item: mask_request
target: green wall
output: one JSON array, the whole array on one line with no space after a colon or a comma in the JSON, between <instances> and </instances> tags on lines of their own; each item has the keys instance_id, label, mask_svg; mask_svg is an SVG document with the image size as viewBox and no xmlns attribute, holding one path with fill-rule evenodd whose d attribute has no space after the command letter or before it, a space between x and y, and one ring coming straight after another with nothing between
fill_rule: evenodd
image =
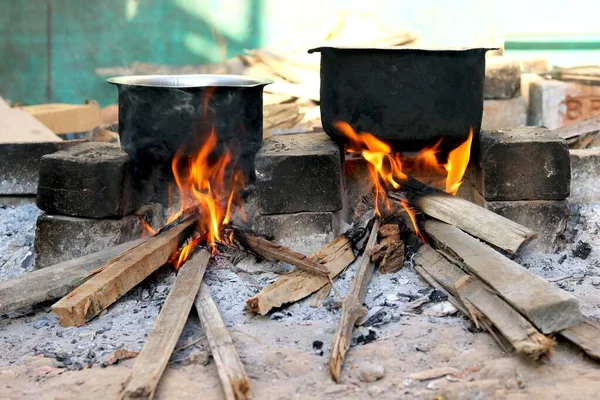
<instances>
[{"instance_id":1,"label":"green wall","mask_svg":"<svg viewBox=\"0 0 600 400\"><path fill-rule=\"evenodd\" d=\"M213 34L221 35L227 44L227 58L261 45L261 29L262 0L15 0L0 0L0 96L15 102L30 104L50 102L67 102L80 103L91 97L104 105L116 102L116 89L95 74L95 68L126 66L133 62L153 63L171 65L200 64L220 61L224 52Z\"/></svg>"}]
</instances>

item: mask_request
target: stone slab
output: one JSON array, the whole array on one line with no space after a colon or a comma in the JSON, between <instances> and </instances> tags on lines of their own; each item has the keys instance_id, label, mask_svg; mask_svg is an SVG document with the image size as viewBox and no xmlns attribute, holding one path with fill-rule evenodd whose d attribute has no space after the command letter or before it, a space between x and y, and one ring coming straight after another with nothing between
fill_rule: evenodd
<instances>
[{"instance_id":1,"label":"stone slab","mask_svg":"<svg viewBox=\"0 0 600 400\"><path fill-rule=\"evenodd\" d=\"M538 238L529 246L534 246L536 250L547 253L552 253L560 249L564 241L564 235L569 217L569 208L566 200L555 201L535 200L528 201L486 201L484 207L496 213L535 231L538 233Z\"/></svg>"},{"instance_id":2,"label":"stone slab","mask_svg":"<svg viewBox=\"0 0 600 400\"><path fill-rule=\"evenodd\" d=\"M521 74L519 61L501 56L494 57L486 57L486 63L484 87L484 99L510 99L517 96L520 92Z\"/></svg>"},{"instance_id":3,"label":"stone slab","mask_svg":"<svg viewBox=\"0 0 600 400\"><path fill-rule=\"evenodd\" d=\"M81 144L82 141L61 141L57 142L19 143L0 144L0 195L7 196L20 196L35 195L37 191L40 160L43 156Z\"/></svg>"},{"instance_id":4,"label":"stone slab","mask_svg":"<svg viewBox=\"0 0 600 400\"><path fill-rule=\"evenodd\" d=\"M600 114L600 86L587 85L571 82L567 82L555 80L540 80L530 83L530 92L528 125L538 125L553 129Z\"/></svg>"},{"instance_id":5,"label":"stone slab","mask_svg":"<svg viewBox=\"0 0 600 400\"><path fill-rule=\"evenodd\" d=\"M587 149L573 149L569 151L571 163L571 194L570 199L572 202L585 203L600 201L600 148L591 148Z\"/></svg>"},{"instance_id":6,"label":"stone slab","mask_svg":"<svg viewBox=\"0 0 600 400\"><path fill-rule=\"evenodd\" d=\"M115 245L140 238L145 231L144 230L137 215L131 215L118 219L94 219L44 214L37 219L34 245L35 253L35 268L42 268L96 252ZM137 214L142 215L155 228L162 226L162 205L152 205L140 210Z\"/></svg>"},{"instance_id":7,"label":"stone slab","mask_svg":"<svg viewBox=\"0 0 600 400\"><path fill-rule=\"evenodd\" d=\"M487 201L530 200L564 200L569 196L570 184L570 164L568 147L565 140L543 127L525 127L519 128L481 132L478 144L479 150L476 154L478 166L475 170L474 181L477 189Z\"/></svg>"},{"instance_id":8,"label":"stone slab","mask_svg":"<svg viewBox=\"0 0 600 400\"><path fill-rule=\"evenodd\" d=\"M256 170L256 186L258 194L258 206L260 214L279 214L290 213L336 211L342 209L343 205L342 190L341 154L338 145L324 133L309 133L290 135L275 135L265 140L255 160Z\"/></svg>"},{"instance_id":9,"label":"stone slab","mask_svg":"<svg viewBox=\"0 0 600 400\"><path fill-rule=\"evenodd\" d=\"M118 144L91 142L72 147L66 150L43 156L40 163L39 183L37 193L37 206L48 213L53 214L90 218L113 218L128 215L150 201L152 186L151 180L142 179L128 156Z\"/></svg>"},{"instance_id":10,"label":"stone slab","mask_svg":"<svg viewBox=\"0 0 600 400\"><path fill-rule=\"evenodd\" d=\"M339 213L327 212L305 212L301 213L272 215L256 215L254 219L254 223L253 227L256 232L269 237L279 244L290 248L305 255L310 255L334 239L339 234L340 220Z\"/></svg>"},{"instance_id":11,"label":"stone slab","mask_svg":"<svg viewBox=\"0 0 600 400\"><path fill-rule=\"evenodd\" d=\"M525 126L527 122L527 108L522 95L511 99L495 100L490 99L484 100L482 124L480 129L485 130L511 128L516 127Z\"/></svg>"}]
</instances>

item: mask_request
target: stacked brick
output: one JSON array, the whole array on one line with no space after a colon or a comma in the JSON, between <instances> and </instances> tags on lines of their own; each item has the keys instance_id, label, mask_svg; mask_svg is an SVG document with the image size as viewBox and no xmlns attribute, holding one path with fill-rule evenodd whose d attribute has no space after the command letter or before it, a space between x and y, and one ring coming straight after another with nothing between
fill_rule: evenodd
<instances>
[{"instance_id":1,"label":"stacked brick","mask_svg":"<svg viewBox=\"0 0 600 400\"><path fill-rule=\"evenodd\" d=\"M152 223L159 224L162 211L157 205L137 211L151 199L152 184L136 175L136 170L128 155L116 144L91 142L81 144L41 157L36 201L38 208L46 212L38 218L34 245L36 256L36 267L43 267L95 252L114 245L138 238L144 229L136 212L140 213Z\"/></svg>"},{"instance_id":2,"label":"stacked brick","mask_svg":"<svg viewBox=\"0 0 600 400\"><path fill-rule=\"evenodd\" d=\"M307 255L312 253L333 239L339 232L345 200L345 193L342 182L342 157L338 145L324 133L309 133L289 135L276 135L264 140L263 146L257 155L255 162L258 212L254 217L254 229L261 234L271 237L278 243Z\"/></svg>"},{"instance_id":3,"label":"stacked brick","mask_svg":"<svg viewBox=\"0 0 600 400\"><path fill-rule=\"evenodd\" d=\"M486 59L486 67L484 89L484 106L482 124L482 129L486 130L510 128L527 125L527 107L525 103L525 99L521 96L521 73L519 61L509 59L501 56L493 56Z\"/></svg>"}]
</instances>

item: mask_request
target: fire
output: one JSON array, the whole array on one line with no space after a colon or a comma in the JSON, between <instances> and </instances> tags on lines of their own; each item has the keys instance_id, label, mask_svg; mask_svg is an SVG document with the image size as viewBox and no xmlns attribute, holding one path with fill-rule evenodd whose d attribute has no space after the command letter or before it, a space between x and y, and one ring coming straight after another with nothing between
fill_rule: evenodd
<instances>
[{"instance_id":1,"label":"fire","mask_svg":"<svg viewBox=\"0 0 600 400\"><path fill-rule=\"evenodd\" d=\"M366 160L370 178L374 186L376 212L381 217L380 201L388 211L390 206L386 193L386 184L396 189L400 188L402 182L408 179L407 172L420 175L425 175L442 178L440 186L448 193L455 195L462 184L462 179L466 170L469 160L473 133L471 129L467 140L449 153L446 164L440 163L437 156L442 140L438 141L434 146L423 149L413 158L408 157L402 158L400 154L392 152L391 146L367 132L357 133L347 122L337 122L333 126L348 139L347 152L352 153L359 153ZM417 233L418 229L414 212L408 206L406 202L401 203L411 218ZM410 168L403 168L403 162L410 166Z\"/></svg>"},{"instance_id":2,"label":"fire","mask_svg":"<svg viewBox=\"0 0 600 400\"><path fill-rule=\"evenodd\" d=\"M185 156L181 150L175 156L172 161L172 170L180 195L180 211L170 217L168 222L175 220L187 209L196 207L199 217L197 228L198 235L194 236L180 252L175 267L182 265L193 248L201 242L210 244L213 254L216 250L216 243L223 242L222 227L230 222L231 218L232 204L236 199L239 192L245 185L243 172L235 167L235 157L229 149L219 152L216 133L213 127L203 144L192 156Z\"/></svg>"}]
</instances>

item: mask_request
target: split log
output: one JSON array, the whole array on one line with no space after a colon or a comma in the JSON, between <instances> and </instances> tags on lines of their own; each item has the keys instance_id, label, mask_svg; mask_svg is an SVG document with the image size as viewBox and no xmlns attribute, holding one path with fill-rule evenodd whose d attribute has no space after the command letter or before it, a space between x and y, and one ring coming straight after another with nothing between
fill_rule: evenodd
<instances>
[{"instance_id":1,"label":"split log","mask_svg":"<svg viewBox=\"0 0 600 400\"><path fill-rule=\"evenodd\" d=\"M411 178L408 182L402 184L402 189L406 191L407 198L411 204L430 216L452 225L501 249L511 254L517 253L523 246L537 237L537 233L517 223L461 198L437 191ZM390 192L389 196L397 200L403 200L402 196L396 192Z\"/></svg>"},{"instance_id":2,"label":"split log","mask_svg":"<svg viewBox=\"0 0 600 400\"><path fill-rule=\"evenodd\" d=\"M121 394L121 399L152 399L162 374L165 369L185 324L201 284L203 276L211 255L207 250L201 250L185 262L179 270L177 276L157 319L153 326L143 347L135 362L129 375L124 382Z\"/></svg>"},{"instance_id":3,"label":"split log","mask_svg":"<svg viewBox=\"0 0 600 400\"><path fill-rule=\"evenodd\" d=\"M424 229L438 247L451 254L461 267L479 278L545 334L554 333L575 326L583 320L578 300L569 294L530 272L520 265L504 256L488 246L457 228L439 221L431 220L425 222Z\"/></svg>"},{"instance_id":4,"label":"split log","mask_svg":"<svg viewBox=\"0 0 600 400\"><path fill-rule=\"evenodd\" d=\"M255 296L247 300L247 308L250 312L265 315L274 308L300 300L319 290L329 283L329 279L324 277L310 274L297 269L279 278L276 282L265 288ZM355 260L354 249L359 248L374 214L372 210L363 215L350 229L309 257L313 260L325 265L329 272L329 277L333 278L340 274L347 266Z\"/></svg>"},{"instance_id":5,"label":"split log","mask_svg":"<svg viewBox=\"0 0 600 400\"><path fill-rule=\"evenodd\" d=\"M203 282L197 295L194 303L201 322L203 331L207 338L212 353L223 388L226 400L239 400L250 399L252 396L250 386L250 382L231 338L211 295L210 288Z\"/></svg>"},{"instance_id":6,"label":"split log","mask_svg":"<svg viewBox=\"0 0 600 400\"><path fill-rule=\"evenodd\" d=\"M297 267L299 269L308 273L324 277L329 277L329 271L327 267L311 258L283 246L278 245L264 238L249 233L237 228L233 228L234 235L234 239L238 241L247 249L267 260L278 262L285 262Z\"/></svg>"},{"instance_id":7,"label":"split log","mask_svg":"<svg viewBox=\"0 0 600 400\"><path fill-rule=\"evenodd\" d=\"M572 123L558 128L551 131L564 139L569 139L585 135L595 136L600 130L600 115L597 115L590 118Z\"/></svg>"},{"instance_id":8,"label":"split log","mask_svg":"<svg viewBox=\"0 0 600 400\"><path fill-rule=\"evenodd\" d=\"M371 257L372 261L376 263L380 272L384 274L395 273L403 267L405 258L405 254L404 243L400 236L400 227L396 224L385 224L380 227L378 234L379 240L373 250Z\"/></svg>"},{"instance_id":9,"label":"split log","mask_svg":"<svg viewBox=\"0 0 600 400\"><path fill-rule=\"evenodd\" d=\"M190 218L150 238L141 244L123 253L92 273L92 277L76 289L53 305L52 310L59 316L61 325L66 327L73 326L80 326L92 319L167 262L172 255L176 252L180 245L188 236L195 222L195 218Z\"/></svg>"},{"instance_id":10,"label":"split log","mask_svg":"<svg viewBox=\"0 0 600 400\"><path fill-rule=\"evenodd\" d=\"M371 260L372 251L377 241L377 236L380 224L379 220L375 220L361 260L349 291L343 300L340 321L335 335L333 341L329 364L329 368L332 378L336 383L340 383L340 376L343 363L346 354L350 346L352 338L352 331L357 320L367 314L367 310L363 305L367 286L370 280L374 270L374 264Z\"/></svg>"},{"instance_id":11,"label":"split log","mask_svg":"<svg viewBox=\"0 0 600 400\"><path fill-rule=\"evenodd\" d=\"M428 245L423 243L414 259L417 272L422 269L453 295L457 298L462 308L456 307L473 320L476 326L480 325L493 335L502 348L504 345L495 334L492 327L496 328L518 353L535 360L549 354L554 344L553 340L539 333L533 325L477 279L465 273L458 267L450 262Z\"/></svg>"},{"instance_id":12,"label":"split log","mask_svg":"<svg viewBox=\"0 0 600 400\"><path fill-rule=\"evenodd\" d=\"M582 323L568 329L561 331L560 335L582 349L590 358L600 361L600 324L589 319L585 319Z\"/></svg>"},{"instance_id":13,"label":"split log","mask_svg":"<svg viewBox=\"0 0 600 400\"><path fill-rule=\"evenodd\" d=\"M31 272L17 278L11 279L0 283L0 315L63 297L88 279L89 274L105 263L127 250L142 243L145 239L139 239L112 247L81 257Z\"/></svg>"}]
</instances>

